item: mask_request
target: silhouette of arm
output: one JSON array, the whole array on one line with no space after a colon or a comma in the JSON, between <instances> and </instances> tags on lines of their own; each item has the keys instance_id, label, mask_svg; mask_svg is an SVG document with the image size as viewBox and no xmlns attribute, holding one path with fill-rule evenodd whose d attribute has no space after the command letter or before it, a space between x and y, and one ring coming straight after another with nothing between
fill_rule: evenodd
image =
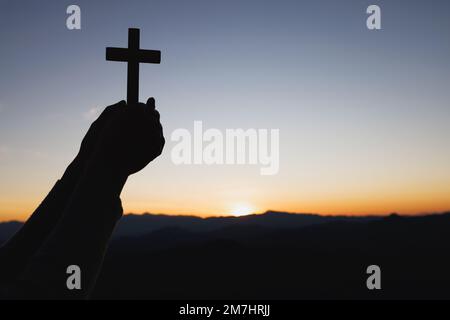
<instances>
[{"instance_id":1,"label":"silhouette of arm","mask_svg":"<svg viewBox=\"0 0 450 320\"><path fill-rule=\"evenodd\" d=\"M159 118L159 113L155 110L154 99L150 98L146 105L142 104L131 106L122 105L114 109L114 116L109 119L102 128L101 134L86 163L86 167L78 181L56 225L44 243L31 258L25 270L11 288L8 295L21 298L87 298L91 292L100 269L107 246L115 225L122 214L120 194L128 176L139 171L155 158L161 154L165 142ZM66 271L71 264L81 268L81 290L68 290L66 283L67 276ZM25 239L32 233L24 231Z\"/></svg>"},{"instance_id":2,"label":"silhouette of arm","mask_svg":"<svg viewBox=\"0 0 450 320\"><path fill-rule=\"evenodd\" d=\"M102 130L106 124L117 112L120 107L125 105L124 100L114 105L108 107L90 127L82 142L79 152L75 158L66 170L62 178L56 182L54 186L46 197L20 230L4 245L0 249L0 284L4 284L8 282L13 282L24 269L32 256L37 252L59 221L66 206L75 188L98 141Z\"/></svg>"},{"instance_id":3,"label":"silhouette of arm","mask_svg":"<svg viewBox=\"0 0 450 320\"><path fill-rule=\"evenodd\" d=\"M37 251L44 242L59 220L62 213L75 187L77 181L76 164L74 161L66 171L62 178L57 182L46 197L20 230L0 249L0 283L3 283L14 280L23 270L28 261Z\"/></svg>"},{"instance_id":4,"label":"silhouette of arm","mask_svg":"<svg viewBox=\"0 0 450 320\"><path fill-rule=\"evenodd\" d=\"M120 193L127 178L122 177L117 178L114 174L96 171L88 171L78 184L60 221L45 243L36 254L20 279L20 283L26 284L28 291L24 297L55 298L87 298L92 289L99 272L108 243L115 226L122 214L122 210L120 198ZM81 270L81 290L67 290L66 281L69 275L65 272L70 265L77 265Z\"/></svg>"}]
</instances>

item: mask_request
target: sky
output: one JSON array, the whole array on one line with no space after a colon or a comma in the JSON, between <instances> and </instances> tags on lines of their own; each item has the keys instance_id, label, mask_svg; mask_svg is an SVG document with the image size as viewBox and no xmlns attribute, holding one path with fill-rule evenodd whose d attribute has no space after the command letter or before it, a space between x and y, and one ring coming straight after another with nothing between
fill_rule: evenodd
<instances>
[{"instance_id":1,"label":"sky","mask_svg":"<svg viewBox=\"0 0 450 320\"><path fill-rule=\"evenodd\" d=\"M105 61L105 46L126 47L128 27L141 28L141 48L161 50L161 65L140 65L140 100L155 96L167 142L163 154L142 171L130 177L121 197L125 212L144 213L193 214L203 216L235 214L273 210L327 214L388 214L392 212L412 214L450 210L450 36L450 1L316 0L142 1L47 1L0 0L0 221L27 218L46 195L75 155L90 124L103 108L126 98L126 63ZM195 120L202 120L204 128L253 128L280 129L280 167L277 175L262 176L255 165L174 165L170 152L176 143L170 140L171 133L180 127L192 131ZM382 30L373 31L366 28L366 8L372 4L380 5ZM81 30L68 30L66 9L71 3L81 7Z\"/></svg>"}]
</instances>

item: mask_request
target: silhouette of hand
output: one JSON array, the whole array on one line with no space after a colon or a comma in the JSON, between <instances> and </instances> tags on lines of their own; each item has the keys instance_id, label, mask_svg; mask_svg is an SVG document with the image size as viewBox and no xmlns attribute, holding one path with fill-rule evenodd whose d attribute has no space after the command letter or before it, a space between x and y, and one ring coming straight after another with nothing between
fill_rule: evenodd
<instances>
[{"instance_id":1,"label":"silhouette of hand","mask_svg":"<svg viewBox=\"0 0 450 320\"><path fill-rule=\"evenodd\" d=\"M99 141L103 129L109 121L117 115L122 108L126 106L126 102L122 100L116 104L106 107L99 117L92 123L88 131L82 141L78 154L66 170L62 180L69 181L72 185L76 184L86 169L89 161Z\"/></svg>"},{"instance_id":2,"label":"silhouette of hand","mask_svg":"<svg viewBox=\"0 0 450 320\"><path fill-rule=\"evenodd\" d=\"M88 165L90 173L98 173L117 176L120 179L125 179L130 175L139 171L161 154L165 143L159 114L155 109L155 100L149 97L147 104L139 103L136 105L127 105L123 102L113 106L109 110L105 110L105 124L101 115L99 119L99 124L102 128ZM87 138L86 151L90 151L90 142ZM96 137L96 129L94 128L92 137Z\"/></svg>"},{"instance_id":3,"label":"silhouette of hand","mask_svg":"<svg viewBox=\"0 0 450 320\"><path fill-rule=\"evenodd\" d=\"M88 131L82 141L80 149L78 154L76 158L81 164L85 165L91 157L98 142L99 142L102 131L106 124L125 106L126 106L126 102L122 100L116 104L106 107L100 115L91 125Z\"/></svg>"}]
</instances>

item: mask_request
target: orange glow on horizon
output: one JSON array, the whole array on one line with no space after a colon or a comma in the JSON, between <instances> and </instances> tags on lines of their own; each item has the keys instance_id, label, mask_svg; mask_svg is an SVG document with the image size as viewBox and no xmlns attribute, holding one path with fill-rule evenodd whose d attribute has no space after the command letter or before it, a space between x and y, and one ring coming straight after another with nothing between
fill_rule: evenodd
<instances>
[{"instance_id":1,"label":"orange glow on horizon","mask_svg":"<svg viewBox=\"0 0 450 320\"><path fill-rule=\"evenodd\" d=\"M239 203L233 206L225 207L204 206L197 211L194 206L181 208L181 207L170 209L166 206L152 207L141 206L128 202L123 198L124 214L146 214L189 215L203 217L203 218L215 216L242 216L252 214L260 214L270 210L294 213L310 213L324 215L348 215L352 216L379 215L387 215L394 212L399 214L412 215L420 214L437 213L450 211L450 203L447 201L439 201L435 202L423 200L410 201L409 203L403 203L395 201L386 201L382 203L357 201L344 203L333 201L315 204L311 203L305 203L301 206L287 202L283 204L275 202L273 206L253 206ZM24 221L28 218L37 206L40 201L29 201L24 203L9 203L10 206L6 207L2 204L2 210L0 213L0 222L17 220Z\"/></svg>"}]
</instances>

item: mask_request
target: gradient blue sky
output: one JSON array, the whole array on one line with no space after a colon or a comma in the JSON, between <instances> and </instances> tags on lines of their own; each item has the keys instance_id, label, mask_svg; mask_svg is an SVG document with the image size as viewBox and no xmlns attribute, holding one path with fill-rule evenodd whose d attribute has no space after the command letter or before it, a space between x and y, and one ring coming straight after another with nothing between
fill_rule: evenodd
<instances>
[{"instance_id":1,"label":"gradient blue sky","mask_svg":"<svg viewBox=\"0 0 450 320\"><path fill-rule=\"evenodd\" d=\"M176 127L192 129L194 120L202 120L207 128L280 128L280 174L269 177L260 175L256 166L176 166L169 160L173 142L168 141L165 154L142 172L130 178L123 195L125 211L209 214L227 214L234 206L247 206L257 211L272 209L308 212L364 214L398 212L411 213L450 209L450 1L419 1L312 0L304 1L36 1L0 0L0 220L26 217L45 195L76 153L80 142L95 114L106 106L126 98L126 64L105 61L105 46L126 46L128 27L141 27L141 48L162 50L162 65L141 65L140 98L155 97L168 140ZM382 9L382 31L369 31L366 27L366 7L377 3ZM82 13L82 30L72 32L66 28L66 7L71 4L80 5Z\"/></svg>"}]
</instances>

